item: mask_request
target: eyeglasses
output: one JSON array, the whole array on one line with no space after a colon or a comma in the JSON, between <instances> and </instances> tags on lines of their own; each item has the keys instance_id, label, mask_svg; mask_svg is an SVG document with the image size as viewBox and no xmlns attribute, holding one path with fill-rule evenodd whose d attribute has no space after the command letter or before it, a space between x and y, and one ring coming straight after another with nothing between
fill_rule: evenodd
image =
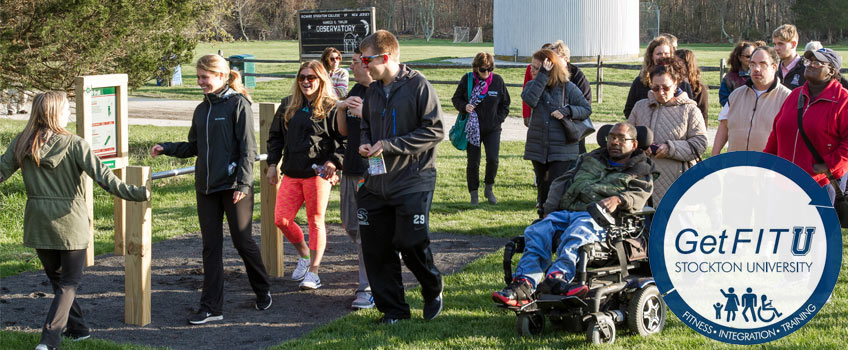
<instances>
[{"instance_id":1,"label":"eyeglasses","mask_svg":"<svg viewBox=\"0 0 848 350\"><path fill-rule=\"evenodd\" d=\"M489 67L485 68L481 67L477 69L479 70L477 71L482 72L492 72L494 71L494 67Z\"/></svg>"},{"instance_id":2,"label":"eyeglasses","mask_svg":"<svg viewBox=\"0 0 848 350\"><path fill-rule=\"evenodd\" d=\"M815 69L819 69L827 65L827 63L815 60L811 60L806 58L802 58L802 62L805 67L810 67Z\"/></svg>"},{"instance_id":3,"label":"eyeglasses","mask_svg":"<svg viewBox=\"0 0 848 350\"><path fill-rule=\"evenodd\" d=\"M333 61L341 61L342 59L342 58L338 56L337 56L330 57L330 60Z\"/></svg>"},{"instance_id":4,"label":"eyeglasses","mask_svg":"<svg viewBox=\"0 0 848 350\"><path fill-rule=\"evenodd\" d=\"M652 88L650 89L655 92L660 92L661 90L667 92L671 90L672 88L672 86L663 86L658 85L650 87Z\"/></svg>"},{"instance_id":5,"label":"eyeglasses","mask_svg":"<svg viewBox=\"0 0 848 350\"><path fill-rule=\"evenodd\" d=\"M382 56L385 62L386 60L387 62L389 53L381 53L383 54L379 54L370 56L361 56L361 60L364 64L368 64L372 62L375 59Z\"/></svg>"},{"instance_id":6,"label":"eyeglasses","mask_svg":"<svg viewBox=\"0 0 848 350\"><path fill-rule=\"evenodd\" d=\"M318 76L314 75L298 75L297 79L299 82L306 81L312 82L318 79Z\"/></svg>"},{"instance_id":7,"label":"eyeglasses","mask_svg":"<svg viewBox=\"0 0 848 350\"><path fill-rule=\"evenodd\" d=\"M629 138L623 135L616 135L609 134L606 138L607 142L622 142L636 140L633 138Z\"/></svg>"}]
</instances>

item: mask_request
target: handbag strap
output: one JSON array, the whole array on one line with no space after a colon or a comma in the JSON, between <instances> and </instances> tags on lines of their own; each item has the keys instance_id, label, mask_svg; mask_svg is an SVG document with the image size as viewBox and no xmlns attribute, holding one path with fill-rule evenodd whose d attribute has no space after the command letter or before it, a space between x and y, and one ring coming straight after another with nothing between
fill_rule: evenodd
<instances>
[{"instance_id":1,"label":"handbag strap","mask_svg":"<svg viewBox=\"0 0 848 350\"><path fill-rule=\"evenodd\" d=\"M471 102L471 98L473 86L473 82L474 78L473 76L473 72L468 72L467 75L467 99L469 104Z\"/></svg>"},{"instance_id":2,"label":"handbag strap","mask_svg":"<svg viewBox=\"0 0 848 350\"><path fill-rule=\"evenodd\" d=\"M842 200L844 195L839 186L837 180L830 170L827 166L823 158L814 146L804 130L802 121L805 96L801 93L799 96L797 110L798 108L797 120L799 131L806 146L808 148L816 162L825 166L825 174L834 190L836 195L836 200Z\"/></svg>"}]
</instances>

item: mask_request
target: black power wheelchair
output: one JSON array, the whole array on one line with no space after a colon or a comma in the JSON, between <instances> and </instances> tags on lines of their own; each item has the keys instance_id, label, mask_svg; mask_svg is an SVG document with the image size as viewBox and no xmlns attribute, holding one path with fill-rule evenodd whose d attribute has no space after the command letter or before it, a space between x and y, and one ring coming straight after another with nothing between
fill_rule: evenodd
<instances>
[{"instance_id":1,"label":"black power wheelchair","mask_svg":"<svg viewBox=\"0 0 848 350\"><path fill-rule=\"evenodd\" d=\"M588 286L588 294L584 297L548 294L538 291L534 292L533 300L521 306L497 305L515 312L517 316L516 329L521 336L539 335L544 330L546 317L554 325L572 332L584 332L589 343L613 343L616 335L616 326L626 323L629 329L640 336L648 336L662 331L666 323L667 309L652 277L647 255L647 245L651 219L654 209L646 206L639 212L613 216L598 204L592 204L587 210L595 222L606 230L606 240L581 246L578 253L574 283ZM524 252L524 236L519 236L506 243L503 262L504 280L508 286L512 281L512 259L515 253ZM645 150L652 143L654 134L646 127L637 127L638 148ZM606 137L612 125L606 125L597 131L598 145L606 147ZM558 246L555 241L554 250Z\"/></svg>"}]
</instances>

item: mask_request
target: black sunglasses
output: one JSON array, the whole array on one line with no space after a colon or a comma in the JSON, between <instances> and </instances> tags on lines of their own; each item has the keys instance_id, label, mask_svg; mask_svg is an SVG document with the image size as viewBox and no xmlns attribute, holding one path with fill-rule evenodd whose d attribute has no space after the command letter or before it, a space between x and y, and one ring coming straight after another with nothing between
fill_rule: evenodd
<instances>
[{"instance_id":1,"label":"black sunglasses","mask_svg":"<svg viewBox=\"0 0 848 350\"><path fill-rule=\"evenodd\" d=\"M482 72L492 72L494 71L494 67L490 67L486 68L481 67L477 69L479 70L477 71Z\"/></svg>"},{"instance_id":2,"label":"black sunglasses","mask_svg":"<svg viewBox=\"0 0 848 350\"><path fill-rule=\"evenodd\" d=\"M302 74L297 77L298 82L299 81L303 81L306 80L310 82L314 81L319 78L315 75L302 75Z\"/></svg>"}]
</instances>

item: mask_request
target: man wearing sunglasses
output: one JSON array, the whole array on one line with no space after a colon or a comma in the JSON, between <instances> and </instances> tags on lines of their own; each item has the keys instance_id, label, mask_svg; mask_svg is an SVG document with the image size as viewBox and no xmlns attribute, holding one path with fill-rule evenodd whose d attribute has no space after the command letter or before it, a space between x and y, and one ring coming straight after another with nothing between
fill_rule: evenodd
<instances>
[{"instance_id":1,"label":"man wearing sunglasses","mask_svg":"<svg viewBox=\"0 0 848 350\"><path fill-rule=\"evenodd\" d=\"M362 61L375 81L368 88L363 102L359 153L373 163L384 162L385 173L377 175L366 174L364 184L357 193L358 215L365 266L376 306L384 315L380 322L390 324L411 317L409 306L404 300L399 251L405 264L420 282L424 301L423 316L428 321L439 315L442 307L442 278L433 261L429 238L429 212L436 179L435 157L437 144L444 139L442 112L435 90L419 72L399 63L399 43L389 31L380 30L361 41Z\"/></svg>"},{"instance_id":2,"label":"man wearing sunglasses","mask_svg":"<svg viewBox=\"0 0 848 350\"><path fill-rule=\"evenodd\" d=\"M578 247L602 240L604 233L593 221L586 208L592 204L597 203L611 213L616 211L629 212L641 209L650 197L653 187L653 162L638 146L636 126L623 122L613 126L606 138L606 145L591 152L582 154L574 167L552 183L547 200L543 207L545 216L542 220L524 229L525 249L519 261L511 284L505 288L492 294L493 301L512 307L520 307L532 301L534 291L538 289L543 293L582 297L587 296L588 286L570 283L575 277ZM551 265L551 248L556 248L557 258Z\"/></svg>"}]
</instances>

